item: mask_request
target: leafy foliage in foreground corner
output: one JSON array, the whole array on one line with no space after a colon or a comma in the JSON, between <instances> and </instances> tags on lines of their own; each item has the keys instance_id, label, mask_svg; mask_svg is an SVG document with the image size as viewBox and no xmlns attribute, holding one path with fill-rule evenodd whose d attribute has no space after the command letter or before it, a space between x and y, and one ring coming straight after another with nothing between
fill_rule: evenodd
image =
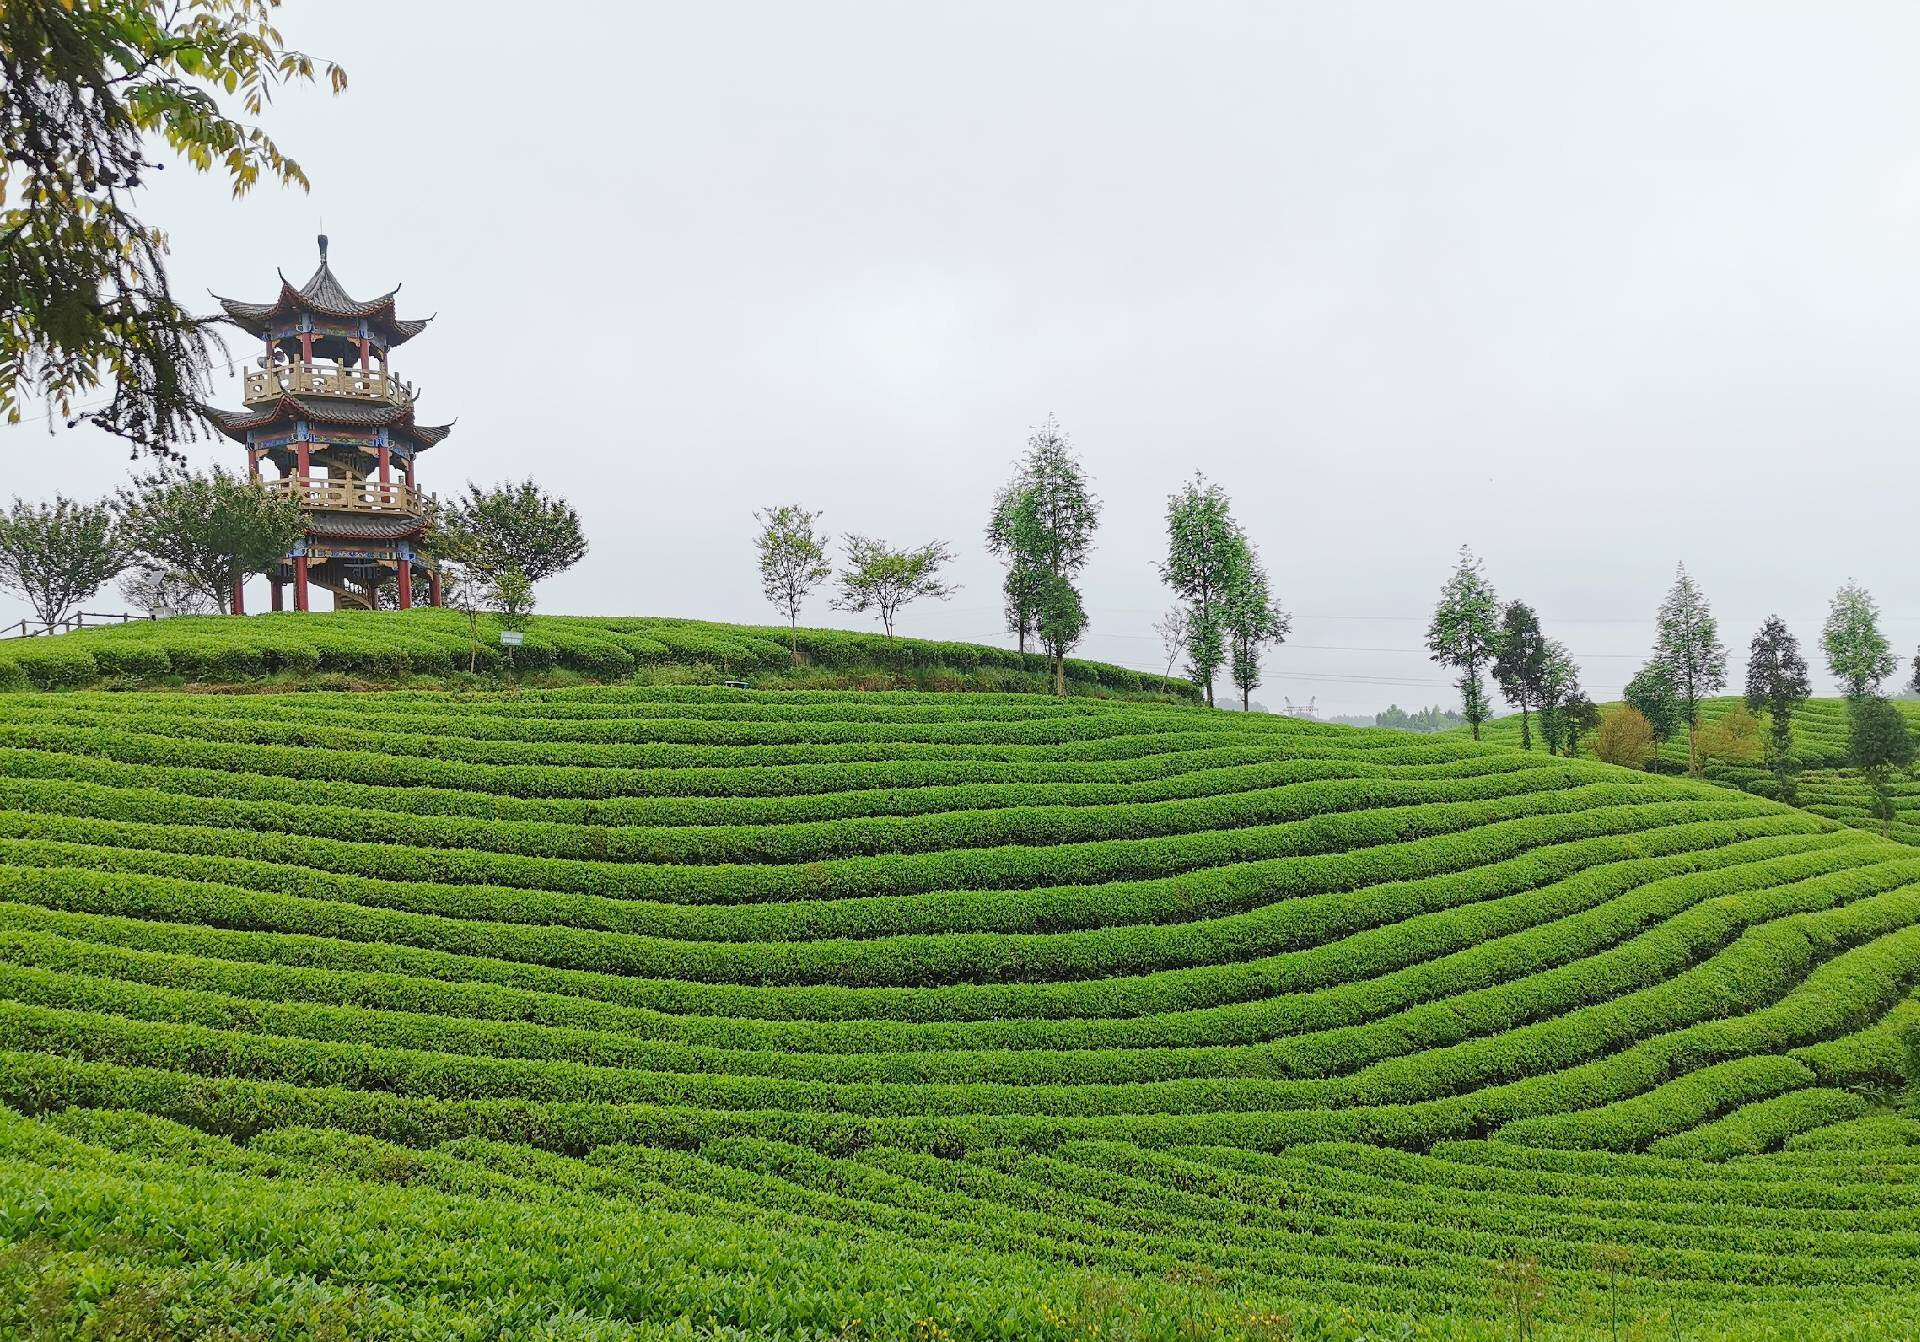
<instances>
[{"instance_id":1,"label":"leafy foliage in foreground corner","mask_svg":"<svg viewBox=\"0 0 1920 1342\"><path fill-rule=\"evenodd\" d=\"M24 693L0 697L0 1206L0 1330L138 1329L418 1336L715 1336L1340 1339L1642 1336L1848 1342L1913 1332L1920 1125L1883 1112L1912 1082L1920 961L1920 851L1751 796L1446 735L1417 737L1157 703L987 694L740 693L716 685L383 694ZM705 652L790 672L787 628L535 618L525 650ZM407 633L465 656L456 617L416 613L159 622L144 629ZM916 656L938 646L840 633L846 653ZM72 636L28 642L151 651L174 644ZM1843 719L1814 703L1797 720L1809 734Z\"/></svg>"},{"instance_id":2,"label":"leafy foliage in foreground corner","mask_svg":"<svg viewBox=\"0 0 1920 1342\"><path fill-rule=\"evenodd\" d=\"M258 126L230 114L221 99L236 95L245 118L258 118L276 88L323 77L336 94L346 87L345 71L287 47L272 22L279 0L195 0L190 6L145 0L15 0L0 8L0 292L8 296L0 326L0 416L17 423L32 400L45 401L60 417L78 416L131 442L134 451L171 457L174 443L198 436L201 400L220 344L170 293L164 232L133 213L136 192L161 165L148 159L149 143L163 143L197 172L220 170L242 196L264 176L305 189L307 177ZM114 395L103 408L88 409L78 403L110 382Z\"/></svg>"}]
</instances>

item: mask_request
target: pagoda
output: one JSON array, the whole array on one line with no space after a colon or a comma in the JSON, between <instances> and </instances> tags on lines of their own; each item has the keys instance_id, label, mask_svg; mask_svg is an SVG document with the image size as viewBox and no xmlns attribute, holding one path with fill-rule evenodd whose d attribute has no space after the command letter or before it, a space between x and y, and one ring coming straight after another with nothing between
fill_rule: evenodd
<instances>
[{"instance_id":1,"label":"pagoda","mask_svg":"<svg viewBox=\"0 0 1920 1342\"><path fill-rule=\"evenodd\" d=\"M310 583L331 590L335 609L375 609L382 586L393 581L401 610L413 606L417 580L424 577L431 606L442 602L438 569L420 547L426 528L426 498L416 486L416 457L448 436L452 426L416 424L414 387L392 375L389 352L421 332L431 319L399 319L392 290L366 302L350 297L328 265L328 237L319 236L319 267L298 289L281 272L279 296L267 304L218 297L226 321L263 342L263 352L245 372L243 411L205 408L221 431L247 448L249 474L273 492L298 501L305 519L304 536L270 574L273 610L283 609L283 587L291 582L295 610L308 611ZM234 612L243 613L241 591L235 589ZM263 462L277 469L277 476L264 476Z\"/></svg>"}]
</instances>

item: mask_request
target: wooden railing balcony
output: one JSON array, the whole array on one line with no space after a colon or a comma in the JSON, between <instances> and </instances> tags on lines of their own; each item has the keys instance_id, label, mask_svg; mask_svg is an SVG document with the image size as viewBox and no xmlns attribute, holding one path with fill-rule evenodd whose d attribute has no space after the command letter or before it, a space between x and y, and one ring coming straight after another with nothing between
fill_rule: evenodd
<instances>
[{"instance_id":1,"label":"wooden railing balcony","mask_svg":"<svg viewBox=\"0 0 1920 1342\"><path fill-rule=\"evenodd\" d=\"M303 507L322 510L417 515L422 512L423 497L400 481L382 483L376 479L346 478L295 475L263 481L268 492L290 498Z\"/></svg>"},{"instance_id":2,"label":"wooden railing balcony","mask_svg":"<svg viewBox=\"0 0 1920 1342\"><path fill-rule=\"evenodd\" d=\"M244 402L249 405L271 402L286 394L332 397L404 405L413 400L413 387L381 369L333 364L278 363L249 369L245 377Z\"/></svg>"}]
</instances>

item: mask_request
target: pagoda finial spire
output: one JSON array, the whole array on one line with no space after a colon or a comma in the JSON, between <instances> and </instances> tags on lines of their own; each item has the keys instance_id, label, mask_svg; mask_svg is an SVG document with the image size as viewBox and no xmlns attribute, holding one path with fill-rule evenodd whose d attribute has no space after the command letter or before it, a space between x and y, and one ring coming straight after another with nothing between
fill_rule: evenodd
<instances>
[{"instance_id":1,"label":"pagoda finial spire","mask_svg":"<svg viewBox=\"0 0 1920 1342\"><path fill-rule=\"evenodd\" d=\"M319 255L321 262L325 263L327 259L328 249L328 237L323 231L317 237Z\"/></svg>"}]
</instances>

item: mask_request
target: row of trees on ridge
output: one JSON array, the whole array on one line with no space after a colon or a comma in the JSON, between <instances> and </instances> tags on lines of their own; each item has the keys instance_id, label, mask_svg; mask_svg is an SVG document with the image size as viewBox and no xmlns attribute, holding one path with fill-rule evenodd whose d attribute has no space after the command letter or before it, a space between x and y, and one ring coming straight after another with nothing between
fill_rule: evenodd
<instances>
[{"instance_id":1,"label":"row of trees on ridge","mask_svg":"<svg viewBox=\"0 0 1920 1342\"><path fill-rule=\"evenodd\" d=\"M1065 694L1065 658L1082 642L1090 623L1078 581L1091 555L1102 508L1081 462L1051 415L1031 436L1012 476L995 494L985 531L986 549L1006 568L1001 588L1004 622L1023 653L1034 645L1046 654L1056 693ZM1168 648L1168 675L1183 654L1186 671L1213 704L1213 682L1224 667L1247 708L1261 679L1262 654L1289 634L1292 619L1273 598L1270 579L1253 542L1234 518L1225 492L1199 475L1167 500L1167 553L1157 570L1181 601L1155 626ZM900 609L919 598L945 599L958 589L940 576L954 554L944 541L904 549L858 533L844 536L846 563L836 575L829 554L831 542L818 512L792 503L756 511L755 549L763 594L786 617L798 661L797 624L807 597L831 580L835 585L833 609L876 613L890 638Z\"/></svg>"},{"instance_id":2,"label":"row of trees on ridge","mask_svg":"<svg viewBox=\"0 0 1920 1342\"><path fill-rule=\"evenodd\" d=\"M1444 587L1429 628L1427 645L1434 660L1458 670L1463 713L1476 735L1491 711L1481 672L1490 671L1503 696L1522 713L1522 748L1531 749L1530 714L1538 714L1549 752L1574 753L1582 731L1597 727L1594 754L1611 762L1647 768L1655 759L1660 745L1685 731L1688 771L1697 775L1709 756L1735 762L1762 759L1775 776L1775 796L1796 801L1799 764L1793 753L1793 715L1811 696L1811 677L1798 641L1778 614L1767 617L1750 642L1742 703L1703 726L1701 704L1728 688L1728 655L1709 604L1683 563L1657 612L1653 654L1624 687L1622 703L1599 714L1579 688L1577 667L1559 642L1542 638L1533 610L1518 601L1501 606L1479 560L1463 546L1457 568ZM1877 819L1890 826L1894 809L1893 777L1914 767L1916 746L1904 717L1881 690L1899 667L1871 594L1850 581L1834 595L1820 637L1827 664L1848 703L1849 761L1868 785ZM1920 693L1920 657L1916 654L1910 687ZM1755 714L1768 718L1764 741Z\"/></svg>"},{"instance_id":3,"label":"row of trees on ridge","mask_svg":"<svg viewBox=\"0 0 1920 1342\"><path fill-rule=\"evenodd\" d=\"M218 467L201 474L165 463L104 499L83 502L59 495L47 504L16 499L0 516L0 587L24 598L46 629L56 629L77 608L116 578L130 601L156 615L231 611L234 590L248 578L275 569L305 532L299 504ZM429 517L425 546L441 568L448 603L475 611L492 607L511 622L533 609L533 585L578 563L588 548L576 509L527 480L488 488L470 484L464 493L436 503ZM391 587L382 586L374 598L392 601Z\"/></svg>"}]
</instances>

